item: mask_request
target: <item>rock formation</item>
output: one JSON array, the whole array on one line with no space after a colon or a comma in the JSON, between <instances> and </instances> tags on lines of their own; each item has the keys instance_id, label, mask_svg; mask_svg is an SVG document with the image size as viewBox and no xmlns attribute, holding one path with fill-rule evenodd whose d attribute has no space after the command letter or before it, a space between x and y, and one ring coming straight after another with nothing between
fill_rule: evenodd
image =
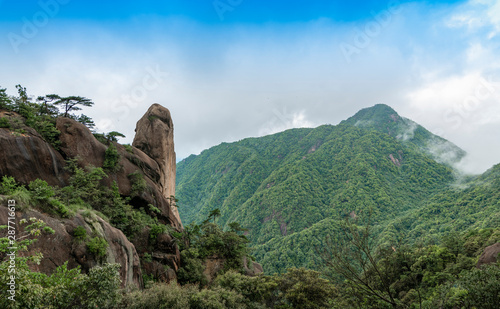
<instances>
[{"instance_id":1,"label":"rock formation","mask_svg":"<svg viewBox=\"0 0 500 309\"><path fill-rule=\"evenodd\" d=\"M173 125L169 110L155 103L137 124L137 135L133 142L137 147L126 148L120 144L109 141L105 143L98 140L86 126L70 118L57 118L55 127L61 132L59 136L60 146L57 151L34 130L24 125L23 117L13 112L0 111L0 117L17 118L22 130L13 131L9 128L0 128L0 178L5 175L12 176L19 182L26 185L30 182L39 179L45 180L49 185L62 187L68 185L71 174L65 168L67 159L76 159L79 167L102 167L105 160L106 153L112 142L119 154L118 168L114 171L107 171L109 176L101 181L103 186L110 186L113 182L117 183L121 195L129 197L132 207L145 209L161 223L169 225L179 231L183 229L176 206L171 205L170 199L175 193L175 155L173 139ZM129 241L122 232L94 214L91 218L84 217L81 212L70 219L57 219L33 210L17 213L18 216L40 218L57 232L53 235L46 235L41 237L31 250L43 252L44 258L36 270L48 274L67 261L70 268L80 265L84 274L93 266L103 262L118 263L122 265L120 274L124 285L142 286L141 264L139 258L147 252L153 256L151 262L145 262L142 266L149 274L154 273L158 278L168 281L176 278L176 272L180 265L180 254L177 244L169 235L160 235L152 244L149 235L149 230L145 230ZM99 261L88 252L86 246L75 242L72 231L79 226L84 227L88 234L99 235L109 243L105 261ZM145 181L145 189L138 192L132 190L134 179L130 175L138 175ZM6 222L6 208L4 204L0 209L0 225ZM153 212L148 205L154 205L161 213Z\"/></svg>"},{"instance_id":2,"label":"rock formation","mask_svg":"<svg viewBox=\"0 0 500 309\"><path fill-rule=\"evenodd\" d=\"M16 212L17 223L22 219L28 220L31 216L42 220L56 232L53 234L44 234L40 236L36 242L29 247L29 256L41 251L44 257L38 265L34 265L34 271L50 274L58 266L62 265L68 260L68 268L74 268L80 265L82 272L86 273L91 268L99 264L100 261L90 252L84 242L79 242L73 237L75 229L80 226L84 228L88 235L97 235L104 238L109 244L107 251L105 262L112 263L117 263L121 264L120 275L122 282L122 287L142 287L143 285L139 257L134 246L121 231L113 227L108 223L97 216L85 217L79 214L70 219L57 219L33 210L29 210L24 212ZM6 225L8 218L8 208L3 204L0 208L0 225Z\"/></svg>"},{"instance_id":3,"label":"rock formation","mask_svg":"<svg viewBox=\"0 0 500 309\"><path fill-rule=\"evenodd\" d=\"M477 266L478 267L485 264L491 264L500 261L500 243L496 243L494 244L489 246L485 248L478 261Z\"/></svg>"},{"instance_id":4,"label":"rock formation","mask_svg":"<svg viewBox=\"0 0 500 309\"><path fill-rule=\"evenodd\" d=\"M26 183L42 177L51 185L55 185L62 186L66 184L69 176L63 168L65 164L63 156L55 150L46 142L42 138L36 131L28 127L23 127L24 133L22 134L14 132L8 129L0 129L0 176L7 175L14 177L17 181ZM0 112L0 116L19 119L22 117L12 112Z\"/></svg>"},{"instance_id":5,"label":"rock formation","mask_svg":"<svg viewBox=\"0 0 500 309\"><path fill-rule=\"evenodd\" d=\"M170 113L168 109L158 104L153 104L142 118L137 122L136 129L136 134L132 145L141 150L150 157L157 162L160 168L160 178L159 183L161 187L164 197L168 199L175 194L176 155L174 149L173 122ZM176 207L171 204L171 209L178 221L181 221Z\"/></svg>"},{"instance_id":6,"label":"rock formation","mask_svg":"<svg viewBox=\"0 0 500 309\"><path fill-rule=\"evenodd\" d=\"M126 150L122 145L116 144L115 145L120 156L119 164L119 170L111 174L108 178L103 180L104 184L109 186L113 181L117 182L119 188L120 194L132 197L131 204L137 208L144 207L150 204L161 210L160 222L170 225L176 228L182 228L181 222L176 207L170 207L169 196L165 196L162 180L172 178L174 185L173 190L175 190L175 153L173 149L170 151L174 153L174 161L173 174L169 174L172 169L166 171L152 158L137 148L133 148L131 153ZM57 118L57 129L62 132L59 138L61 142L61 152L68 158L76 158L81 167L91 165L98 167L103 166L106 151L109 146L105 145L97 140L86 126L78 122L68 118ZM147 185L147 189L133 197L131 191L132 183L130 175L137 171L143 175ZM151 137L148 139L154 143L162 142L156 137ZM173 136L171 146L173 147ZM147 144L142 145L147 148Z\"/></svg>"}]
</instances>

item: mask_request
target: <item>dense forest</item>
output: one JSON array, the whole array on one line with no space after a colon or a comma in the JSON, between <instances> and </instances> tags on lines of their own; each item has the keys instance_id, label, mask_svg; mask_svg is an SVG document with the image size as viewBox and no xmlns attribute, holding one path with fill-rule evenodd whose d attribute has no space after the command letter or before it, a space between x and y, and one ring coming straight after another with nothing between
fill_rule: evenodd
<instances>
[{"instance_id":1,"label":"dense forest","mask_svg":"<svg viewBox=\"0 0 500 309\"><path fill-rule=\"evenodd\" d=\"M127 196L121 192L117 180L125 159L141 165L132 155L138 151L134 146L118 144L119 132L92 133L105 149L102 166L82 165L74 158L66 158L65 169L69 176L66 186L52 185L40 178L26 183L2 172L0 184L0 203L7 213L12 212L8 200L16 200L16 211L22 214L16 239L9 238L9 225L0 226L0 284L10 285L9 265L16 264L16 301L12 302L6 289L0 290L0 308L341 308L497 308L500 298L500 269L498 264L479 259L485 249L500 242L500 221L499 204L500 164L479 176L461 175L452 165L465 155L458 147L432 134L383 104L358 113L338 126L326 125L313 129L295 129L268 136L221 144L177 164L177 195L171 197L181 216L185 228L175 228L162 216L157 204L142 203L150 188L141 169L126 175L132 185ZM17 86L18 96L10 96L0 88L0 133L16 138L38 135L58 153L62 147L56 121L66 117L93 129L93 120L86 116L74 114L82 107L92 107L92 101L83 97L61 97L54 94L32 98L24 87ZM84 249L95 266L88 269L62 264L49 274L37 271L45 253L30 250L42 238L55 233L54 223L74 219L82 224L71 230L71 246ZM109 262L110 244L97 223L102 221L120 231L138 247L142 275L140 287L122 286L121 273L126 265ZM174 279L166 280L164 274L172 272L172 267L156 263L161 257L155 250L163 245L162 239L169 239L181 257ZM251 270L261 263L265 273ZM160 265L160 270L150 271L153 265ZM34 215L50 218L45 222Z\"/></svg>"},{"instance_id":2,"label":"dense forest","mask_svg":"<svg viewBox=\"0 0 500 309\"><path fill-rule=\"evenodd\" d=\"M221 209L221 224L237 220L248 231L247 236L253 245L256 258L261 261L266 271L282 273L289 267L305 267L317 269L315 248L323 244L325 236L331 233L337 234L338 224L344 217L371 216L380 243L396 232L405 234L412 242L423 241L437 242L439 238L452 231L463 231L473 227L487 228L497 226L498 200L495 188L487 185L496 178L493 170L487 173L489 181L484 176L468 178L453 168L452 164L464 156L464 151L409 120L401 117L387 105L377 105L360 112L337 126L326 125L313 129L294 129L269 136L247 139L235 143L219 145L178 163L177 196L185 205L181 213L183 223L198 222L211 210L217 208ZM485 199L477 203L478 195ZM435 156L445 157L446 161L440 160Z\"/></svg>"}]
</instances>

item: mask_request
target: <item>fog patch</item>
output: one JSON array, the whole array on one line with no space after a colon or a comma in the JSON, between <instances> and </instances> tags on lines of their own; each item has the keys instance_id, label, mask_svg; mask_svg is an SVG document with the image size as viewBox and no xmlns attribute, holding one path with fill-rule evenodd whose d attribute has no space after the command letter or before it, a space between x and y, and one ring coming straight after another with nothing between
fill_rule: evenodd
<instances>
[{"instance_id":1,"label":"fog patch","mask_svg":"<svg viewBox=\"0 0 500 309\"><path fill-rule=\"evenodd\" d=\"M410 120L405 118L402 118L404 123L406 126L406 128L402 128L403 131L396 136L396 138L403 141L407 141L413 138L415 134L415 130L418 128L418 124L413 121Z\"/></svg>"},{"instance_id":2,"label":"fog patch","mask_svg":"<svg viewBox=\"0 0 500 309\"><path fill-rule=\"evenodd\" d=\"M372 120L359 120L353 125L356 127L364 128L365 127L371 127L374 123L374 121Z\"/></svg>"}]
</instances>

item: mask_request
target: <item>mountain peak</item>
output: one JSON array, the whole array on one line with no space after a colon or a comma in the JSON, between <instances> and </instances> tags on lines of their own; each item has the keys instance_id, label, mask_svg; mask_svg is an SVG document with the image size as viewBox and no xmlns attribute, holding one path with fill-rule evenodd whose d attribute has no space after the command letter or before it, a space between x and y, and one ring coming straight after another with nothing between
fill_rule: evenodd
<instances>
[{"instance_id":1,"label":"mountain peak","mask_svg":"<svg viewBox=\"0 0 500 309\"><path fill-rule=\"evenodd\" d=\"M362 127L369 127L375 129L379 129L386 124L393 122L397 122L401 120L401 118L395 110L389 106L385 104L376 104L374 106L360 110L355 115L344 121L341 123Z\"/></svg>"},{"instance_id":2,"label":"mountain peak","mask_svg":"<svg viewBox=\"0 0 500 309\"><path fill-rule=\"evenodd\" d=\"M342 124L351 125L359 128L378 131L390 135L406 144L412 144L439 162L453 165L462 159L465 155L464 151L452 143L440 137L433 134L412 120L402 117L390 106L383 104L377 104L371 107L362 109L353 116L340 123Z\"/></svg>"}]
</instances>

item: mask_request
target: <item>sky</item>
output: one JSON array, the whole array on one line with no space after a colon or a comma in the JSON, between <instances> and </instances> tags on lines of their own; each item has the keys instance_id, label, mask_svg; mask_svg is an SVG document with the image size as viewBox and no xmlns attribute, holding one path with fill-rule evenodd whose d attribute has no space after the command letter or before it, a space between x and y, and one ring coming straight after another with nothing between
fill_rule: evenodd
<instances>
[{"instance_id":1,"label":"sky","mask_svg":"<svg viewBox=\"0 0 500 309\"><path fill-rule=\"evenodd\" d=\"M467 173L480 173L500 162L500 23L500 2L488 0L448 1L273 1L251 0L134 1L54 0L26 1L0 0L0 86L14 96L16 84L21 84L34 96L56 93L62 96L76 95L90 98L96 105L82 111L94 119L100 132L119 131L127 136L119 142L132 143L136 123L152 103L158 103L168 108L173 117L177 158L181 159L221 143L270 134L296 127L314 127L324 124L337 124L363 108L383 103L393 107L400 115L413 120L464 149L469 155L460 166Z\"/></svg>"}]
</instances>

